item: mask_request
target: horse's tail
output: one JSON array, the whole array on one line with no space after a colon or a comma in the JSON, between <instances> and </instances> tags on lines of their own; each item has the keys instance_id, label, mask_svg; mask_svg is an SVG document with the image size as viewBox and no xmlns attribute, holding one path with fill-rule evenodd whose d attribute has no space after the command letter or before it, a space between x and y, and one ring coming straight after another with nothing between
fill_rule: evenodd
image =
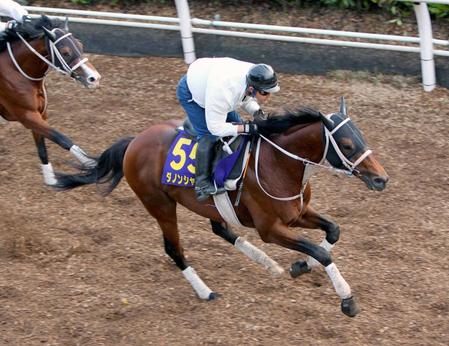
<instances>
[{"instance_id":1,"label":"horse's tail","mask_svg":"<svg viewBox=\"0 0 449 346\"><path fill-rule=\"evenodd\" d=\"M102 191L102 195L107 195L114 190L124 176L123 167L123 159L128 146L134 137L127 137L119 140L102 153L98 159L96 166L89 168L82 168L80 173L76 174L55 173L57 181L57 183L52 186L59 190L69 190L83 185L94 184L100 184L109 183L108 187Z\"/></svg>"}]
</instances>

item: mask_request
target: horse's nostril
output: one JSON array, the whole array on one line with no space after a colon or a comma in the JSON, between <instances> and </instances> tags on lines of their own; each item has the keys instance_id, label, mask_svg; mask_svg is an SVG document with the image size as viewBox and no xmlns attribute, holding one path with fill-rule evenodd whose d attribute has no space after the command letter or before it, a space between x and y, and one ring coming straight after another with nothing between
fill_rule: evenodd
<instances>
[{"instance_id":1,"label":"horse's nostril","mask_svg":"<svg viewBox=\"0 0 449 346\"><path fill-rule=\"evenodd\" d=\"M373 179L374 182L376 186L381 187L385 187L385 186L388 181L388 177L377 177Z\"/></svg>"},{"instance_id":2,"label":"horse's nostril","mask_svg":"<svg viewBox=\"0 0 449 346\"><path fill-rule=\"evenodd\" d=\"M91 77L88 78L88 80L91 84L92 83L96 81L96 78L91 76Z\"/></svg>"}]
</instances>

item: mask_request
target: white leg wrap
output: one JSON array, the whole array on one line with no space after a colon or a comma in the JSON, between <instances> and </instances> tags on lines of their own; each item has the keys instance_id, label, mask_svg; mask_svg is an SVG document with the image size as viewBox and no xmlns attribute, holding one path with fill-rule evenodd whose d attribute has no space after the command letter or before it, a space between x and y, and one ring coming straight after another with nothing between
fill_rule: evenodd
<instances>
[{"instance_id":1,"label":"white leg wrap","mask_svg":"<svg viewBox=\"0 0 449 346\"><path fill-rule=\"evenodd\" d=\"M96 161L91 159L87 157L87 155L81 148L76 145L72 145L71 149L70 147L70 152L84 165L87 167L91 168L96 166Z\"/></svg>"},{"instance_id":2,"label":"white leg wrap","mask_svg":"<svg viewBox=\"0 0 449 346\"><path fill-rule=\"evenodd\" d=\"M44 179L45 184L48 185L54 185L57 183L51 163L47 163L49 164L41 164L42 171Z\"/></svg>"},{"instance_id":3,"label":"white leg wrap","mask_svg":"<svg viewBox=\"0 0 449 346\"><path fill-rule=\"evenodd\" d=\"M235 247L241 252L251 259L260 264L270 271L273 276L278 276L282 274L284 270L279 264L272 259L265 253L244 239L238 237L235 243Z\"/></svg>"},{"instance_id":4,"label":"white leg wrap","mask_svg":"<svg viewBox=\"0 0 449 346\"><path fill-rule=\"evenodd\" d=\"M187 279L194 289L199 298L202 299L208 300L209 299L212 292L200 278L192 267L189 266L184 270L182 272L185 278Z\"/></svg>"},{"instance_id":5,"label":"white leg wrap","mask_svg":"<svg viewBox=\"0 0 449 346\"><path fill-rule=\"evenodd\" d=\"M343 299L350 298L352 295L350 287L346 281L344 279L340 273L338 269L334 263L330 264L325 269L328 275L331 280L333 285L336 292L342 300Z\"/></svg>"},{"instance_id":6,"label":"white leg wrap","mask_svg":"<svg viewBox=\"0 0 449 346\"><path fill-rule=\"evenodd\" d=\"M312 257L310 256L308 256L307 260L307 264L309 268L312 268L320 266L320 263ZM325 238L319 245L325 249L330 252L334 245L329 243Z\"/></svg>"}]
</instances>

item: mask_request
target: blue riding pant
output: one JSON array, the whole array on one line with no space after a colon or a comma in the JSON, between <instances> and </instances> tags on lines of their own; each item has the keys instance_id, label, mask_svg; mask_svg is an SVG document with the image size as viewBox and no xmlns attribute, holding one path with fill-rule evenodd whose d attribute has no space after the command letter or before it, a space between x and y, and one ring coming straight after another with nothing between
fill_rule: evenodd
<instances>
[{"instance_id":1,"label":"blue riding pant","mask_svg":"<svg viewBox=\"0 0 449 346\"><path fill-rule=\"evenodd\" d=\"M197 140L198 139L205 135L211 135L211 134L207 127L205 116L205 109L199 105L193 100L192 95L188 87L187 82L187 78L185 74L180 80L177 87L176 94L178 100L185 111L188 117L194 128L198 134ZM233 122L242 123L242 120L239 114L235 111L232 111L227 114L226 122Z\"/></svg>"}]
</instances>

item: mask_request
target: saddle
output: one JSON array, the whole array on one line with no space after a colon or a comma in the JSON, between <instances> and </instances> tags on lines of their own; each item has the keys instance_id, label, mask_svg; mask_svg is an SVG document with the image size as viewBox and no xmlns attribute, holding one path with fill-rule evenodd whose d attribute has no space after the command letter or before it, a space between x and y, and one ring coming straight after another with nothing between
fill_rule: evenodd
<instances>
[{"instance_id":1,"label":"saddle","mask_svg":"<svg viewBox=\"0 0 449 346\"><path fill-rule=\"evenodd\" d=\"M188 187L193 187L195 182L195 173L196 139L197 135L193 127L187 118L183 125L177 128L178 134L172 144L168 153L162 176L162 183L168 185L172 185ZM249 146L250 142L248 136L241 135L236 137L226 137L219 140L216 145L216 151L212 167L212 176L215 182L218 187L225 187L226 190L236 190L238 183L242 177L245 164L249 156Z\"/></svg>"}]
</instances>

